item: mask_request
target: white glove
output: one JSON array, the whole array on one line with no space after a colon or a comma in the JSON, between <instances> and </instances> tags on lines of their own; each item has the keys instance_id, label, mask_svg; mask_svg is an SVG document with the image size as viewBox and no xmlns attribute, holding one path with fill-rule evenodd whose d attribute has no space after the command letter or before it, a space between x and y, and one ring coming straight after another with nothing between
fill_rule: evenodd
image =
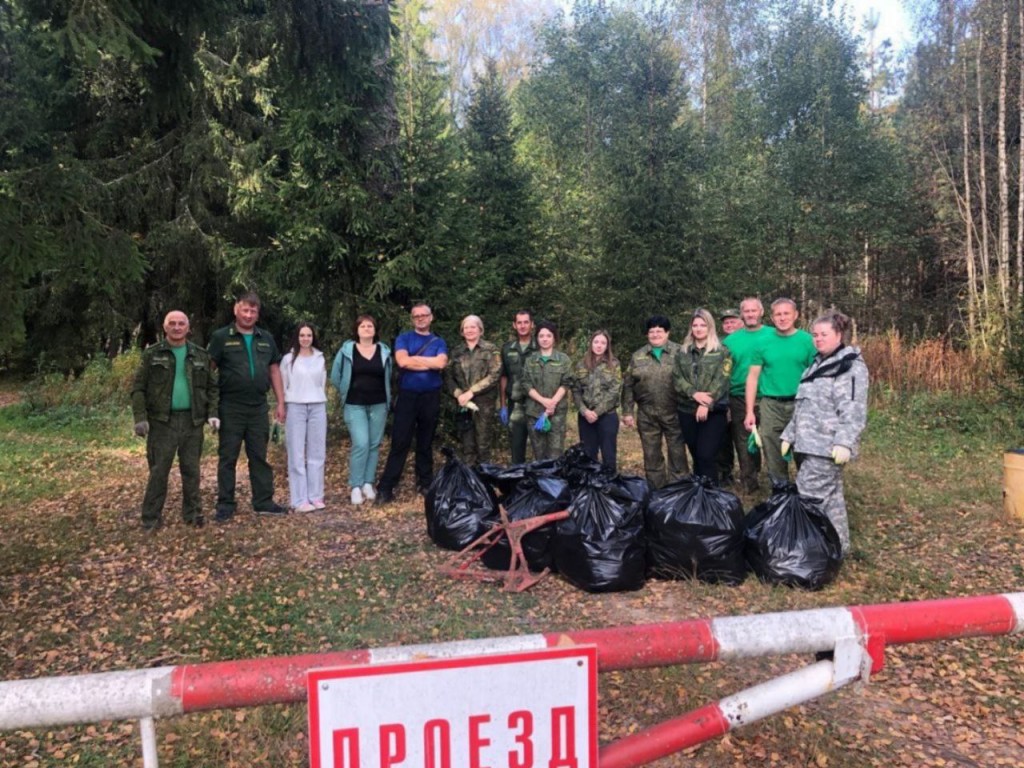
<instances>
[{"instance_id":1,"label":"white glove","mask_svg":"<svg viewBox=\"0 0 1024 768\"><path fill-rule=\"evenodd\" d=\"M785 456L789 454L791 450L791 445L787 440L782 440L780 447L782 456Z\"/></svg>"},{"instance_id":2,"label":"white glove","mask_svg":"<svg viewBox=\"0 0 1024 768\"><path fill-rule=\"evenodd\" d=\"M479 412L479 407L471 400L466 403L465 408L473 412Z\"/></svg>"},{"instance_id":3,"label":"white glove","mask_svg":"<svg viewBox=\"0 0 1024 768\"><path fill-rule=\"evenodd\" d=\"M852 453L850 449L844 446L840 446L833 446L832 453L832 457L836 465L842 465L848 462L851 458Z\"/></svg>"},{"instance_id":4,"label":"white glove","mask_svg":"<svg viewBox=\"0 0 1024 768\"><path fill-rule=\"evenodd\" d=\"M763 444L762 439L756 426L751 429L751 433L754 437L755 444L759 448L763 448ZM785 451L782 452L785 453Z\"/></svg>"},{"instance_id":5,"label":"white glove","mask_svg":"<svg viewBox=\"0 0 1024 768\"><path fill-rule=\"evenodd\" d=\"M219 418L215 417L211 417L206 420L208 424L214 432L218 432L220 428L221 423Z\"/></svg>"}]
</instances>

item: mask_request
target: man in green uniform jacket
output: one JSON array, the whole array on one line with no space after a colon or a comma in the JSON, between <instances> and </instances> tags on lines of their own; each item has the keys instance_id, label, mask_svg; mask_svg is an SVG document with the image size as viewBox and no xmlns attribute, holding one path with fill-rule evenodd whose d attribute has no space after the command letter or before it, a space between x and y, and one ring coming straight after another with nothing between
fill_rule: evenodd
<instances>
[{"instance_id":1,"label":"man in green uniform jacket","mask_svg":"<svg viewBox=\"0 0 1024 768\"><path fill-rule=\"evenodd\" d=\"M514 316L513 329L517 337L505 343L501 348L501 361L502 365L499 395L499 411L502 424L509 427L510 433L511 460L513 464L525 463L526 459L526 449L530 426L527 422L525 404L527 393L523 386L523 367L527 358L538 350L534 335L534 324L531 313L527 310L518 310Z\"/></svg>"},{"instance_id":2,"label":"man in green uniform jacket","mask_svg":"<svg viewBox=\"0 0 1024 768\"><path fill-rule=\"evenodd\" d=\"M136 435L147 438L147 459L150 473L142 505L142 525L147 530L157 530L162 524L162 512L166 498L168 476L177 453L182 484L182 515L186 524L201 528L204 521L200 497L200 462L204 440L203 425L207 421L214 430L219 429L217 377L206 350L188 341L189 320L182 311L170 311L163 322L165 339L144 351L134 378L132 393L132 408Z\"/></svg>"},{"instance_id":3,"label":"man in green uniform jacket","mask_svg":"<svg viewBox=\"0 0 1024 768\"><path fill-rule=\"evenodd\" d=\"M218 454L218 495L215 522L224 523L233 518L235 507L236 464L244 441L249 468L253 508L258 514L284 515L288 510L274 501L273 471L266 458L270 431L266 393L273 387L276 400L275 419L283 424L285 417L284 391L279 365L282 357L271 334L264 329L256 327L260 309L260 298L255 292L246 292L234 305L235 323L213 332L208 349L219 373L220 410L221 427Z\"/></svg>"},{"instance_id":4,"label":"man in green uniform jacket","mask_svg":"<svg viewBox=\"0 0 1024 768\"><path fill-rule=\"evenodd\" d=\"M675 360L681 346L669 340L671 322L666 316L654 315L645 322L648 343L633 353L623 379L622 421L625 426L638 428L642 448L646 478L653 488L658 489L689 474L689 465L678 419L678 401L673 382ZM668 455L667 471L662 445L663 441Z\"/></svg>"},{"instance_id":5,"label":"man in green uniform jacket","mask_svg":"<svg viewBox=\"0 0 1024 768\"><path fill-rule=\"evenodd\" d=\"M781 435L792 416L797 392L803 372L813 361L817 352L810 334L795 327L799 315L794 300L780 297L771 304L774 333L766 336L752 357L745 389L746 413L744 425L749 432L757 425L758 420L755 414L755 405L760 399L760 431L768 474L772 482L787 482L789 478L789 467L781 452Z\"/></svg>"}]
</instances>

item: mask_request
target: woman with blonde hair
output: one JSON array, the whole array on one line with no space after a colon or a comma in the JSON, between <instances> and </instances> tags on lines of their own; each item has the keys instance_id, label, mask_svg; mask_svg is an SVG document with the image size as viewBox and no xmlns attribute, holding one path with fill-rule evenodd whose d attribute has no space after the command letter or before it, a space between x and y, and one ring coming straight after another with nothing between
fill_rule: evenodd
<instances>
[{"instance_id":1,"label":"woman with blonde hair","mask_svg":"<svg viewBox=\"0 0 1024 768\"><path fill-rule=\"evenodd\" d=\"M617 409L621 396L623 380L621 368L612 351L609 331L601 329L591 335L586 353L575 368L572 391L578 414L578 431L585 453L594 460L600 459L602 465L614 472L617 467L617 436L619 425Z\"/></svg>"},{"instance_id":2,"label":"woman with blonde hair","mask_svg":"<svg viewBox=\"0 0 1024 768\"><path fill-rule=\"evenodd\" d=\"M692 315L689 330L675 362L673 381L678 398L679 421L683 438L693 458L695 475L709 478L714 484L718 482L716 457L726 433L729 389L732 367L731 353L718 339L713 316L706 309L697 309Z\"/></svg>"},{"instance_id":3,"label":"woman with blonde hair","mask_svg":"<svg viewBox=\"0 0 1024 768\"><path fill-rule=\"evenodd\" d=\"M452 351L445 373L445 381L448 391L456 401L458 409L457 422L461 447L461 459L471 464L490 461L493 425L497 412L498 387L502 369L500 353L497 346L483 338L484 326L482 319L476 315L468 315L461 321L460 332L464 341Z\"/></svg>"}]
</instances>

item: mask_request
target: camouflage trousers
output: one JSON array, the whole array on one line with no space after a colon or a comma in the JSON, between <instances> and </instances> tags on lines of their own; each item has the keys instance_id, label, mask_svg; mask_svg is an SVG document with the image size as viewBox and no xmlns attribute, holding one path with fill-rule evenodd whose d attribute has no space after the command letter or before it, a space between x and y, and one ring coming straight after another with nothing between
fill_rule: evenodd
<instances>
[{"instance_id":1,"label":"camouflage trousers","mask_svg":"<svg viewBox=\"0 0 1024 768\"><path fill-rule=\"evenodd\" d=\"M789 482L789 463L783 459L781 451L781 435L792 417L795 405L795 401L783 401L765 397L759 401L760 411L759 431L763 442L763 452L769 478L774 482Z\"/></svg>"},{"instance_id":2,"label":"camouflage trousers","mask_svg":"<svg viewBox=\"0 0 1024 768\"><path fill-rule=\"evenodd\" d=\"M804 495L822 500L823 509L839 535L844 556L850 551L850 540L848 515L843 491L842 466L836 464L831 458L805 454L796 454L796 460L798 467L796 481L799 492Z\"/></svg>"},{"instance_id":3,"label":"camouflage trousers","mask_svg":"<svg viewBox=\"0 0 1024 768\"><path fill-rule=\"evenodd\" d=\"M564 452L564 444L566 428L566 415L557 413L550 417L551 428L549 432L543 432L533 429L536 418L527 416L526 420L529 428L529 436L534 455L534 460L557 458Z\"/></svg>"},{"instance_id":4,"label":"camouflage trousers","mask_svg":"<svg viewBox=\"0 0 1024 768\"><path fill-rule=\"evenodd\" d=\"M636 422L642 448L646 478L653 488L658 489L689 474L689 464L678 418L677 412L665 413L649 412L637 407ZM663 450L663 441L668 453L668 466L666 471L665 454Z\"/></svg>"},{"instance_id":5,"label":"camouflage trousers","mask_svg":"<svg viewBox=\"0 0 1024 768\"><path fill-rule=\"evenodd\" d=\"M460 432L460 451L463 461L471 465L490 462L491 458L492 435L494 424L497 419L495 401L475 401L479 411L471 412L472 428Z\"/></svg>"},{"instance_id":6,"label":"camouflage trousers","mask_svg":"<svg viewBox=\"0 0 1024 768\"><path fill-rule=\"evenodd\" d=\"M177 454L182 484L182 516L185 522L194 523L203 519L200 492L200 464L204 440L203 424L193 425L192 414L188 412L172 412L168 422L151 421L147 442L147 460L150 472L142 505L142 522L150 526L160 523L167 494L168 478L174 459Z\"/></svg>"}]
</instances>

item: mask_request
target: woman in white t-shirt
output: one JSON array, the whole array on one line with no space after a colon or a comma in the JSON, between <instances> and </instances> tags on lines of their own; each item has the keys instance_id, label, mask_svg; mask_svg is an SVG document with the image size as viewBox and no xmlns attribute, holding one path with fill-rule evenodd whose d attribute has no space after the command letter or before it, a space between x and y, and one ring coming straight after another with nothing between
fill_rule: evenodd
<instances>
[{"instance_id":1,"label":"woman in white t-shirt","mask_svg":"<svg viewBox=\"0 0 1024 768\"><path fill-rule=\"evenodd\" d=\"M324 469L326 450L327 417L326 408L326 385L327 375L324 355L320 349L315 329L310 323L300 323L293 334L289 350L282 360L280 366L284 386L287 414L285 430L291 507L298 513L324 509Z\"/></svg>"}]
</instances>

